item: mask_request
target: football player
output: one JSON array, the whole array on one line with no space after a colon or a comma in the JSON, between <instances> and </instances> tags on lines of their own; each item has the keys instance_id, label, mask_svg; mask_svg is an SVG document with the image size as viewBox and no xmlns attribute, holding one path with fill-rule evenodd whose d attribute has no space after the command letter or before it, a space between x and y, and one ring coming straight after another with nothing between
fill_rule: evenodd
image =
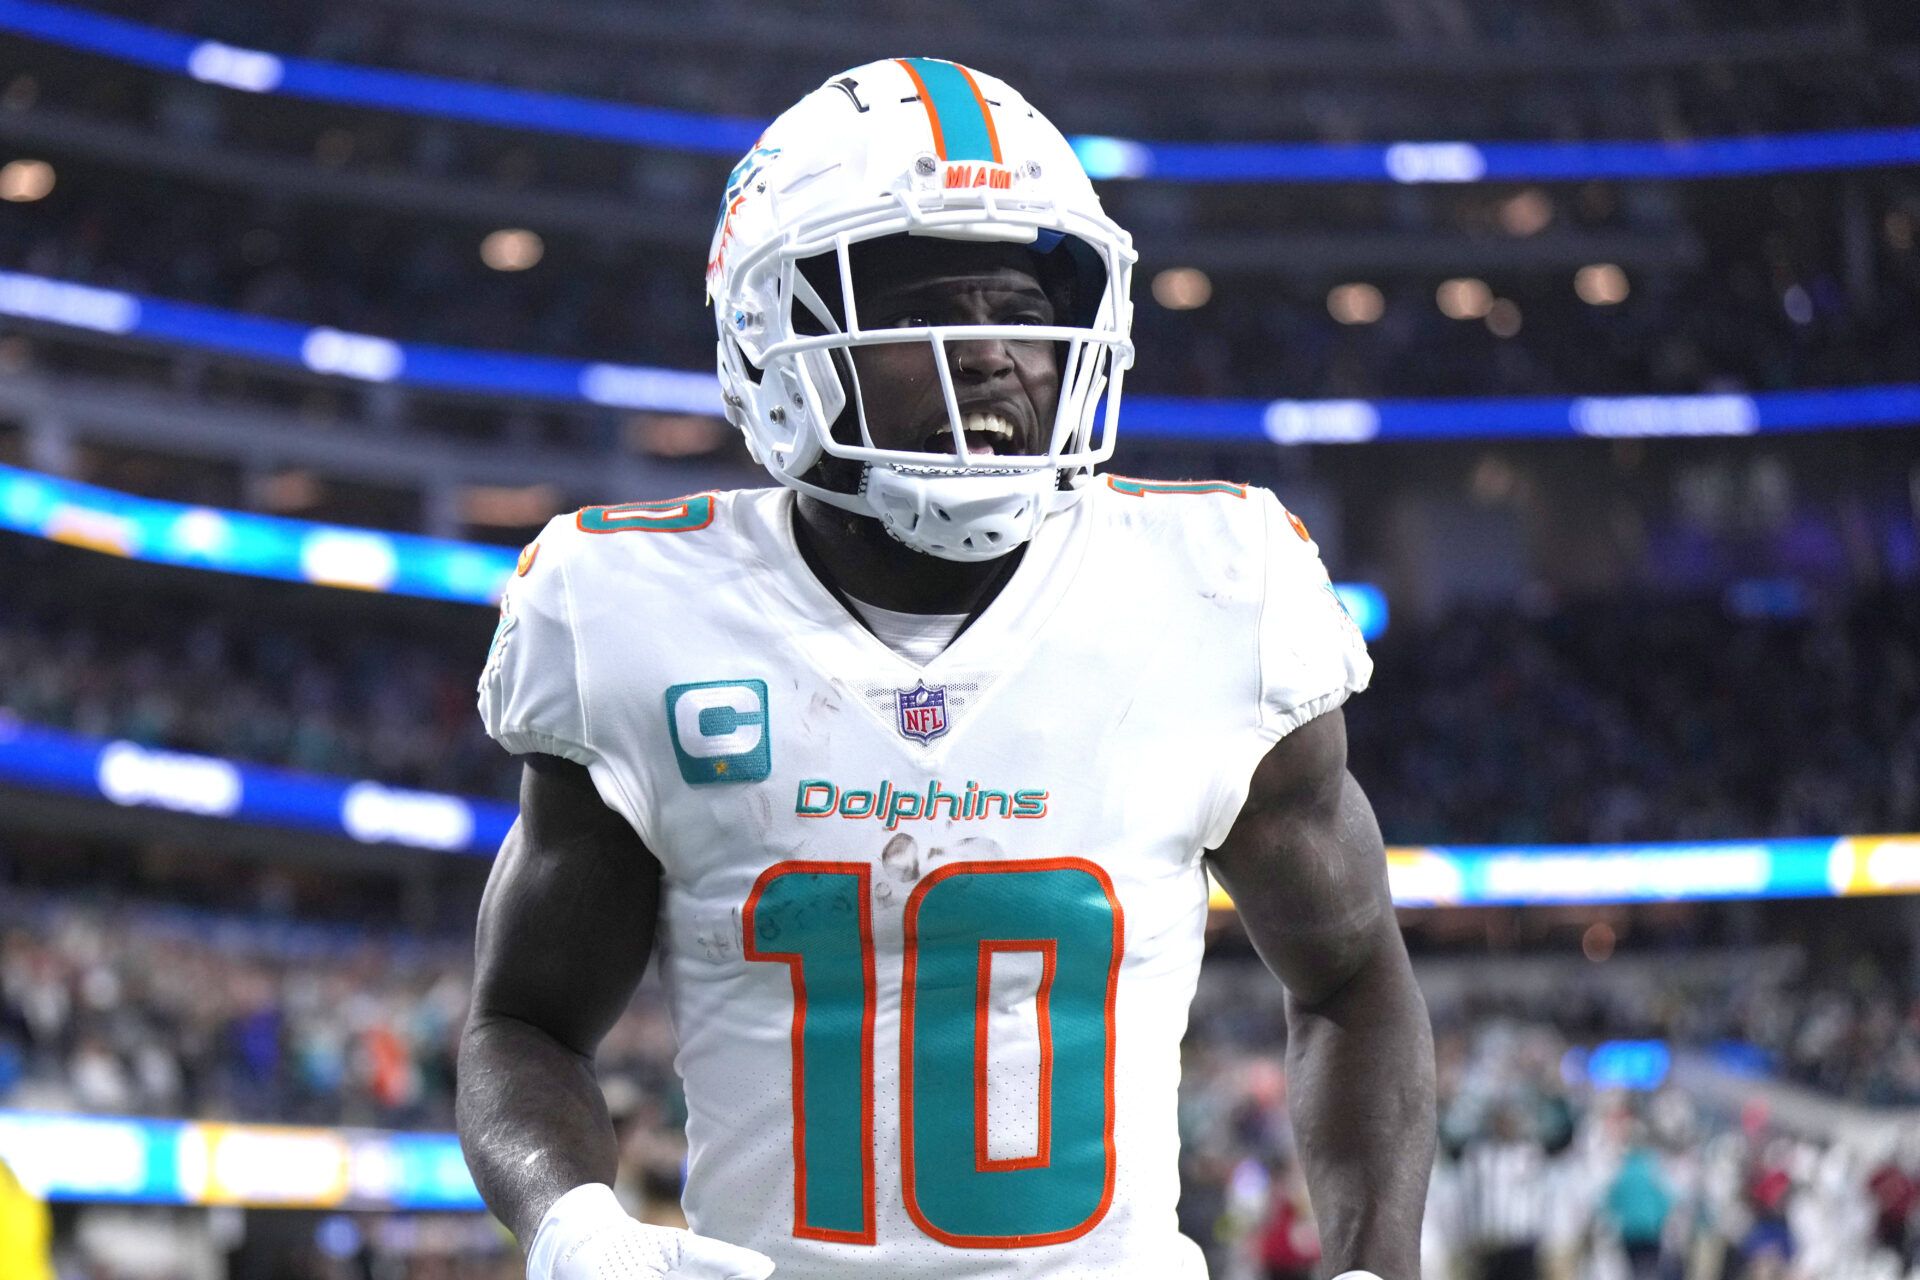
<instances>
[{"instance_id":1,"label":"football player","mask_svg":"<svg viewBox=\"0 0 1920 1280\"><path fill-rule=\"evenodd\" d=\"M554 520L522 557L479 688L487 731L525 761L520 818L501 851L480 914L473 1011L462 1041L458 1119L469 1163L488 1204L527 1246L534 1280L1204 1277L1200 1250L1176 1230L1179 1049L1202 955L1211 868L1289 996L1292 1115L1329 1264L1349 1274L1413 1280L1435 1128L1429 1027L1391 907L1381 835L1346 765L1342 702L1366 685L1372 666L1303 526L1267 492L1224 482L1143 482L1095 472L1111 454L1130 347L1130 238L1105 215L1069 143L1009 85L950 62L903 57L838 75L780 117L732 173L708 265L725 410L780 486L586 509ZM614 1199L615 1144L591 1058L656 952L671 1004L688 1109L687 1232L633 1222Z\"/></svg>"}]
</instances>

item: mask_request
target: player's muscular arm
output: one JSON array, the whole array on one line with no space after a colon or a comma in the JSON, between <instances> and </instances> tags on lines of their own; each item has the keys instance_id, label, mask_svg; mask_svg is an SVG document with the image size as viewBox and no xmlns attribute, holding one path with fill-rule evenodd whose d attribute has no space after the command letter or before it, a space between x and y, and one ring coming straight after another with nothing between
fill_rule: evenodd
<instances>
[{"instance_id":1,"label":"player's muscular arm","mask_svg":"<svg viewBox=\"0 0 1920 1280\"><path fill-rule=\"evenodd\" d=\"M661 868L625 821L602 803L585 768L553 756L528 756L521 788L521 813L491 873L479 914L472 1010L461 1040L458 1068L457 1121L466 1159L487 1204L526 1246L549 1206L569 1190L586 1183L613 1183L616 1167L616 1141L591 1062L595 1047L625 1008L644 971L654 940Z\"/></svg>"},{"instance_id":2,"label":"player's muscular arm","mask_svg":"<svg viewBox=\"0 0 1920 1280\"><path fill-rule=\"evenodd\" d=\"M1419 1274L1420 1225L1435 1143L1434 1063L1429 1019L1393 913L1382 840L1369 803L1347 771L1345 718L1335 709L1282 738L1256 769L1249 798L1228 838L1209 858L1213 871L1232 896L1255 948L1288 989L1290 1105L1329 1270L1368 1269L1389 1280L1414 1280Z\"/></svg>"}]
</instances>

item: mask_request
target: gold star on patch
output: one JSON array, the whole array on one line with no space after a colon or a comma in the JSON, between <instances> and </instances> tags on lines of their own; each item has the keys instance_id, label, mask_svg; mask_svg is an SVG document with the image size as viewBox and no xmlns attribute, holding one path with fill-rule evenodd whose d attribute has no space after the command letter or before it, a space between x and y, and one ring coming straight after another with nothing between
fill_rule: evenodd
<instances>
[{"instance_id":1,"label":"gold star on patch","mask_svg":"<svg viewBox=\"0 0 1920 1280\"><path fill-rule=\"evenodd\" d=\"M714 772L718 775L726 773L728 767L726 761L719 761L714 763Z\"/></svg>"}]
</instances>

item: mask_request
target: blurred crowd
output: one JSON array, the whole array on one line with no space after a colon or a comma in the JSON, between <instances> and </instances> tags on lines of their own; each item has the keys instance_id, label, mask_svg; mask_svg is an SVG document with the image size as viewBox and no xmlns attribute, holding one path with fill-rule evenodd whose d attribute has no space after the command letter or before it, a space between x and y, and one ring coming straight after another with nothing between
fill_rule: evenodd
<instances>
[{"instance_id":1,"label":"blurred crowd","mask_svg":"<svg viewBox=\"0 0 1920 1280\"><path fill-rule=\"evenodd\" d=\"M431 636L397 622L360 618L344 628L337 617L156 594L76 593L69 582L45 573L0 602L0 709L21 720L88 735L324 773L377 779L392 785L509 798L517 794L518 768L479 728L474 695L491 620L479 609L437 611Z\"/></svg>"},{"instance_id":2,"label":"blurred crowd","mask_svg":"<svg viewBox=\"0 0 1920 1280\"><path fill-rule=\"evenodd\" d=\"M1352 771L1368 791L1390 840L1407 843L1611 842L1869 833L1920 830L1920 604L1909 591L1860 597L1848 610L1792 622L1734 622L1719 603L1610 598L1531 617L1508 606L1460 609L1431 629L1403 628L1375 644L1376 680L1368 694L1348 704Z\"/></svg>"},{"instance_id":3,"label":"blurred crowd","mask_svg":"<svg viewBox=\"0 0 1920 1280\"><path fill-rule=\"evenodd\" d=\"M1434 1002L1440 1087L1441 1149L1429 1195L1422 1246L1424 1280L1892 1280L1920 1272L1920 1129L1886 1122L1870 1140L1787 1129L1759 1102L1731 1104L1727 1093L1655 1076L1631 1086L1587 1072L1588 1058L1548 997L1523 1014L1498 1014ZM1263 1034L1248 1007L1264 1005L1262 976L1215 968L1206 975L1189 1042L1183 1106L1183 1230L1208 1243L1215 1280L1308 1280L1318 1274L1319 1245L1288 1118L1276 1020Z\"/></svg>"},{"instance_id":4,"label":"blurred crowd","mask_svg":"<svg viewBox=\"0 0 1920 1280\"><path fill-rule=\"evenodd\" d=\"M1920 830L1920 603L1908 592L1884 592L1799 620L1741 621L1716 601L1610 597L1541 613L1462 606L1429 627L1402 619L1375 646L1375 686L1348 706L1352 770L1370 793L1390 843L1566 843L1841 835ZM0 602L0 709L20 720L94 736L428 789L513 799L518 765L484 736L473 705L488 620L481 609L436 609L431 627L360 619L344 630L335 616L124 592L73 592L64 579L48 576Z\"/></svg>"},{"instance_id":5,"label":"blurred crowd","mask_svg":"<svg viewBox=\"0 0 1920 1280\"><path fill-rule=\"evenodd\" d=\"M1874 1103L1920 1103L1920 1003L1910 989L1862 966L1850 984L1780 949L1626 961L1565 980L1544 960L1508 959L1499 971L1422 962L1435 1022L1441 1090L1441 1150L1427 1212L1427 1280L1894 1280L1919 1258L1920 1134L1883 1124L1872 1142L1797 1137L1777 1124L1761 1094L1715 1092L1677 1073L1680 1061L1725 1076L1737 1059L1748 1080L1802 1078L1827 1093ZM10 891L0 912L0 1106L298 1123L444 1128L451 1124L453 1057L471 973L461 940L78 895ZM1182 1228L1208 1247L1217 1280L1308 1280L1319 1249L1288 1120L1281 988L1250 959L1230 948L1205 968L1184 1051ZM621 1192L636 1213L673 1223L684 1155L684 1102L671 1066L675 1041L658 990L649 983L604 1043L599 1068L622 1148ZM1595 1046L1620 1037L1653 1037L1659 1062L1636 1079L1602 1067ZM1540 967L1533 990L1491 993ZM1886 1059L1905 1063L1898 1089L1887 1091Z\"/></svg>"},{"instance_id":6,"label":"blurred crowd","mask_svg":"<svg viewBox=\"0 0 1920 1280\"><path fill-rule=\"evenodd\" d=\"M40 1109L299 1123L450 1127L454 1050L468 995L464 948L450 939L434 944L397 935L369 937L350 929L170 908L120 909L10 892L0 942L0 1099Z\"/></svg>"},{"instance_id":7,"label":"blurred crowd","mask_svg":"<svg viewBox=\"0 0 1920 1280\"><path fill-rule=\"evenodd\" d=\"M133 902L114 905L55 894L11 892L0 914L0 1106L263 1122L442 1130L453 1127L454 1062L471 980L470 940ZM657 990L650 982L601 1046L601 1080L617 1114L671 1140L641 1171L677 1190L683 1102L671 1065L675 1043Z\"/></svg>"}]
</instances>

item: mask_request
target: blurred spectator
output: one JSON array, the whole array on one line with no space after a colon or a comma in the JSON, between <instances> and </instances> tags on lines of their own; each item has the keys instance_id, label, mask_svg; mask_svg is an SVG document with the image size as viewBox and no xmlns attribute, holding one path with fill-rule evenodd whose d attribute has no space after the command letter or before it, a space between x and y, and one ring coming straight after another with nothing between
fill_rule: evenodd
<instances>
[{"instance_id":1,"label":"blurred spectator","mask_svg":"<svg viewBox=\"0 0 1920 1280\"><path fill-rule=\"evenodd\" d=\"M1909 1143L1905 1148L1895 1150L1873 1171L1869 1183L1875 1206L1875 1237L1880 1246L1899 1258L1913 1260L1912 1232L1916 1207L1920 1207L1920 1184L1916 1184Z\"/></svg>"},{"instance_id":2,"label":"blurred spectator","mask_svg":"<svg viewBox=\"0 0 1920 1280\"><path fill-rule=\"evenodd\" d=\"M1604 1210L1619 1238L1634 1280L1666 1280L1663 1264L1664 1233L1673 1205L1673 1194L1660 1169L1656 1154L1643 1138L1627 1148L1604 1200Z\"/></svg>"},{"instance_id":3,"label":"blurred spectator","mask_svg":"<svg viewBox=\"0 0 1920 1280\"><path fill-rule=\"evenodd\" d=\"M1789 1219L1790 1200L1794 1192L1794 1180L1787 1166L1788 1146L1781 1140L1768 1145L1750 1171L1746 1187L1747 1202L1752 1216L1750 1228L1738 1247L1739 1280L1778 1280L1788 1274L1796 1251L1795 1233Z\"/></svg>"},{"instance_id":4,"label":"blurred spectator","mask_svg":"<svg viewBox=\"0 0 1920 1280\"><path fill-rule=\"evenodd\" d=\"M1460 1160L1462 1239L1472 1257L1477 1280L1537 1280L1539 1252L1548 1214L1545 1152L1536 1137L1528 1133L1516 1108L1504 1104L1495 1110L1489 1130L1469 1143Z\"/></svg>"},{"instance_id":5,"label":"blurred spectator","mask_svg":"<svg viewBox=\"0 0 1920 1280\"><path fill-rule=\"evenodd\" d=\"M1260 1260L1264 1269L1264 1280L1312 1280L1321 1255L1320 1244L1304 1178L1294 1162L1277 1163L1272 1175L1271 1209L1259 1237Z\"/></svg>"}]
</instances>

